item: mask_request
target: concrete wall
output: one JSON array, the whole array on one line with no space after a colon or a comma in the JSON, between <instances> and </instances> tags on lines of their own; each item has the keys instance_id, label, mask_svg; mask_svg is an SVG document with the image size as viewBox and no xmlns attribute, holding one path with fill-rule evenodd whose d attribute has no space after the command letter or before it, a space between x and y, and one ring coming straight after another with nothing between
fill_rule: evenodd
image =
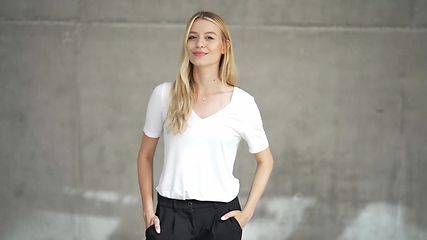
<instances>
[{"instance_id":1,"label":"concrete wall","mask_svg":"<svg viewBox=\"0 0 427 240\"><path fill-rule=\"evenodd\" d=\"M340 1L336 0L199 1L95 0L0 0L0 239L10 240L33 239L142 239L144 233L136 171L136 162L149 94L157 84L174 79L185 22L196 10L210 10L219 13L230 25L240 77L240 85L255 96L262 114L276 164L270 183L253 219L244 229L244 239L321 240L427 240L427 234L427 78L427 0ZM254 160L243 142L234 171L243 183L240 196L243 204L248 193L255 166ZM160 144L156 157L156 177L160 173L163 148Z\"/></svg>"}]
</instances>

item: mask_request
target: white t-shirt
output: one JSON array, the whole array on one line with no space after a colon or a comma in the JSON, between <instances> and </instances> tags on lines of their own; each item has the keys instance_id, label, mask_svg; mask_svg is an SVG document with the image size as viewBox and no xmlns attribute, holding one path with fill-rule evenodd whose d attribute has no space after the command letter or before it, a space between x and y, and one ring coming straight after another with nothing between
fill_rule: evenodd
<instances>
[{"instance_id":1,"label":"white t-shirt","mask_svg":"<svg viewBox=\"0 0 427 240\"><path fill-rule=\"evenodd\" d=\"M164 164L158 185L156 189L161 196L174 199L194 199L202 201L211 201L228 202L232 200L238 195L240 184L233 174L233 168L239 143L242 138L247 142L251 153L257 153L266 149L269 145L263 126L260 113L253 97L238 87L235 86L230 103L216 113L206 118L200 118L192 111L187 121L189 127L181 134L175 135L171 132L167 133L165 121L168 109L169 95L173 83L168 82L157 86L154 90L149 101L144 129L144 133L151 138L159 138L163 132L164 140Z\"/></svg>"}]
</instances>

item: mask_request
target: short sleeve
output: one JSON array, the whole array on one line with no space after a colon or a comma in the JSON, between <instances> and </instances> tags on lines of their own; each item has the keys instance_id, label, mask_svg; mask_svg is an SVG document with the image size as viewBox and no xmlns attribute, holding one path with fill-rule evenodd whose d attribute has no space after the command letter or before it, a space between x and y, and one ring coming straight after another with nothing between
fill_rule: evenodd
<instances>
[{"instance_id":1,"label":"short sleeve","mask_svg":"<svg viewBox=\"0 0 427 240\"><path fill-rule=\"evenodd\" d=\"M243 121L245 122L242 137L247 143L249 148L249 152L254 154L262 151L269 147L269 143L265 132L263 126L261 115L258 107L253 97L251 97L248 101L246 105L244 117Z\"/></svg>"},{"instance_id":2,"label":"short sleeve","mask_svg":"<svg viewBox=\"0 0 427 240\"><path fill-rule=\"evenodd\" d=\"M156 87L153 91L151 96L147 107L146 118L144 128L144 133L148 136L152 138L159 138L163 130L163 102L165 97L164 94L164 85L166 84L161 84Z\"/></svg>"}]
</instances>

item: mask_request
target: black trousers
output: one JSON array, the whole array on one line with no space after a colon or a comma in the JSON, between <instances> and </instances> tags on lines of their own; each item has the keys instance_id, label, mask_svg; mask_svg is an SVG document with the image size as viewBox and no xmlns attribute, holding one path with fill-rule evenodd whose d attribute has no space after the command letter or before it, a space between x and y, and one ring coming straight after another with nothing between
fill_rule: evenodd
<instances>
[{"instance_id":1,"label":"black trousers","mask_svg":"<svg viewBox=\"0 0 427 240\"><path fill-rule=\"evenodd\" d=\"M240 204L237 197L229 203L191 200L178 200L166 198L158 195L158 202L156 210L156 215L160 218L161 233L157 234L153 225L146 229L146 240L241 240L242 234L242 230L237 220L233 217L224 221L219 218L231 210L241 210Z\"/></svg>"}]
</instances>

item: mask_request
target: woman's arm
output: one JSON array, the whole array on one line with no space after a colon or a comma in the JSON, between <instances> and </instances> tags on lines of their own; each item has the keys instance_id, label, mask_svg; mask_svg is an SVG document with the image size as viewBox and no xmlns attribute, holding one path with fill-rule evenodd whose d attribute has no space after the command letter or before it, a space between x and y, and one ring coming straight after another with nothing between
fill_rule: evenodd
<instances>
[{"instance_id":1,"label":"woman's arm","mask_svg":"<svg viewBox=\"0 0 427 240\"><path fill-rule=\"evenodd\" d=\"M158 142L159 138L150 138L144 133L142 140L141 145L138 156L137 167L140 190L142 202L143 215L146 226L146 228L154 224L157 232L160 233L160 223L158 218L155 213L153 202L153 163L155 150Z\"/></svg>"},{"instance_id":2,"label":"woman's arm","mask_svg":"<svg viewBox=\"0 0 427 240\"><path fill-rule=\"evenodd\" d=\"M248 199L242 211L232 211L224 215L221 219L225 220L231 217L235 217L238 221L242 228L248 223L252 216L255 210L257 204L263 193L265 189L271 173L273 166L273 158L269 148L268 148L258 153L254 154L257 162L257 166Z\"/></svg>"}]
</instances>

